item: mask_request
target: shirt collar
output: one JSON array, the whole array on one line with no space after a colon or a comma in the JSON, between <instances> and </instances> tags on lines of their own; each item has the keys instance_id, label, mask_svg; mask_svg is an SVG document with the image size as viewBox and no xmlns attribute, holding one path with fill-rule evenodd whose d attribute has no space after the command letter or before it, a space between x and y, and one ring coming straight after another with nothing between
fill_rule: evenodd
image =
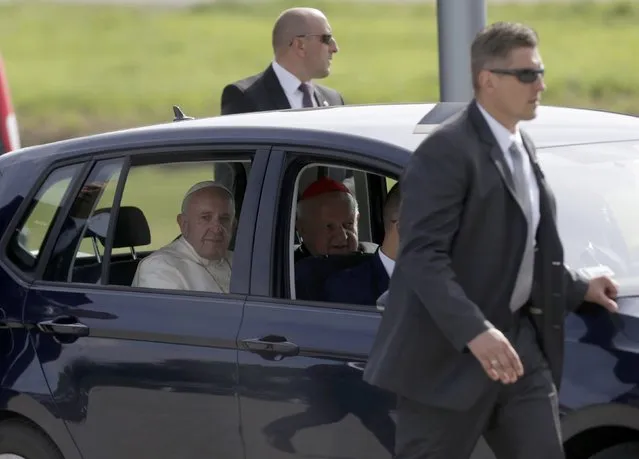
<instances>
[{"instance_id":1,"label":"shirt collar","mask_svg":"<svg viewBox=\"0 0 639 459\"><path fill-rule=\"evenodd\" d=\"M482 107L481 104L477 103L478 108L486 120L488 125L496 139L499 146L505 152L507 152L514 141L520 148L523 147L523 143L518 125L513 133L511 132L499 122Z\"/></svg>"},{"instance_id":2,"label":"shirt collar","mask_svg":"<svg viewBox=\"0 0 639 459\"><path fill-rule=\"evenodd\" d=\"M378 255L390 279L395 265L395 261L390 258L385 254L384 253L381 248L378 251Z\"/></svg>"},{"instance_id":3,"label":"shirt collar","mask_svg":"<svg viewBox=\"0 0 639 459\"><path fill-rule=\"evenodd\" d=\"M293 74L280 65L277 61L273 60L272 67L284 91L288 95L295 95L299 89L300 84L301 86L301 81Z\"/></svg>"}]
</instances>

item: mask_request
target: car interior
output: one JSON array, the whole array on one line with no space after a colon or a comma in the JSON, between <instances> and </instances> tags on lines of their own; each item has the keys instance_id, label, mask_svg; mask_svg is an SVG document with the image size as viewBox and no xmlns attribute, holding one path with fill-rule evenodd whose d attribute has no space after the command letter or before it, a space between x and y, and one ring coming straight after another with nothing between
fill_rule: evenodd
<instances>
[{"instance_id":1,"label":"car interior","mask_svg":"<svg viewBox=\"0 0 639 459\"><path fill-rule=\"evenodd\" d=\"M386 193L395 181L381 175L362 170L356 170L325 163L313 163L305 166L299 171L295 183L289 230L293 249L288 253L289 273L288 285L290 289L290 298L314 301L319 301L325 280L334 273L357 265L369 257L373 256L384 238L382 215ZM322 177L329 177L342 182L348 187L358 202L360 216L358 222L358 241L365 251L342 255L325 255L306 257L301 264L294 261L294 253L301 243L295 224L296 205L298 198L311 183ZM312 273L312 282L300 282L299 269Z\"/></svg>"},{"instance_id":2,"label":"car interior","mask_svg":"<svg viewBox=\"0 0 639 459\"><path fill-rule=\"evenodd\" d=\"M129 249L129 253L112 255L109 265L106 282L112 285L130 285L134 277L138 264L142 258L152 252L145 252L138 255L136 248L151 244L151 230L148 222L142 210L137 207L129 206L122 206L119 210L113 239L112 248L117 249L124 248ZM97 232L90 221L84 238L90 238L94 251L94 257L77 257L73 268L71 282L90 283L98 283L102 275L102 255L106 246L107 231ZM103 214L110 215L112 208L97 209L91 219L99 218Z\"/></svg>"}]
</instances>

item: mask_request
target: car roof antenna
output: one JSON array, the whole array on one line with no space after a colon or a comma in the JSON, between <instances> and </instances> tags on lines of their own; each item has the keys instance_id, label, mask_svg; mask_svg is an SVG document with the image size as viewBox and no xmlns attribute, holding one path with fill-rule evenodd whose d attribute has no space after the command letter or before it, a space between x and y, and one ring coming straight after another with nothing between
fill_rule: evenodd
<instances>
[{"instance_id":1,"label":"car roof antenna","mask_svg":"<svg viewBox=\"0 0 639 459\"><path fill-rule=\"evenodd\" d=\"M176 105L173 105L173 109L175 117L173 121L175 122L179 121L192 120L195 118L185 115L184 113L180 107Z\"/></svg>"}]
</instances>

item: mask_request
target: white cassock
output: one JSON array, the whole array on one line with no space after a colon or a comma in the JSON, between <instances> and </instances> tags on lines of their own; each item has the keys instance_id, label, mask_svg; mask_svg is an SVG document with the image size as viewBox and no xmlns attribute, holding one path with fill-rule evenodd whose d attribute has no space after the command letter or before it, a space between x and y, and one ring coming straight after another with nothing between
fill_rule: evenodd
<instances>
[{"instance_id":1,"label":"white cassock","mask_svg":"<svg viewBox=\"0 0 639 459\"><path fill-rule=\"evenodd\" d=\"M184 238L180 237L166 246L152 253L140 262L131 286L140 287L200 291L223 293L229 293L232 262L232 252L228 250L226 258L219 260L213 261L200 257L191 245Z\"/></svg>"}]
</instances>

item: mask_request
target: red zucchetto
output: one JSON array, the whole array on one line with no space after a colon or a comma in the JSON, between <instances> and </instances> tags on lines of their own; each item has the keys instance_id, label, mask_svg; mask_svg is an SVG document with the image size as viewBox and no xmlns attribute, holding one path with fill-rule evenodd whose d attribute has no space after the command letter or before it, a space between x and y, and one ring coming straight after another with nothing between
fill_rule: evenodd
<instances>
[{"instance_id":1,"label":"red zucchetto","mask_svg":"<svg viewBox=\"0 0 639 459\"><path fill-rule=\"evenodd\" d=\"M342 183L328 177L322 177L309 185L302 194L300 200L304 200L318 196L326 193L335 192L351 193L348 187Z\"/></svg>"}]
</instances>

